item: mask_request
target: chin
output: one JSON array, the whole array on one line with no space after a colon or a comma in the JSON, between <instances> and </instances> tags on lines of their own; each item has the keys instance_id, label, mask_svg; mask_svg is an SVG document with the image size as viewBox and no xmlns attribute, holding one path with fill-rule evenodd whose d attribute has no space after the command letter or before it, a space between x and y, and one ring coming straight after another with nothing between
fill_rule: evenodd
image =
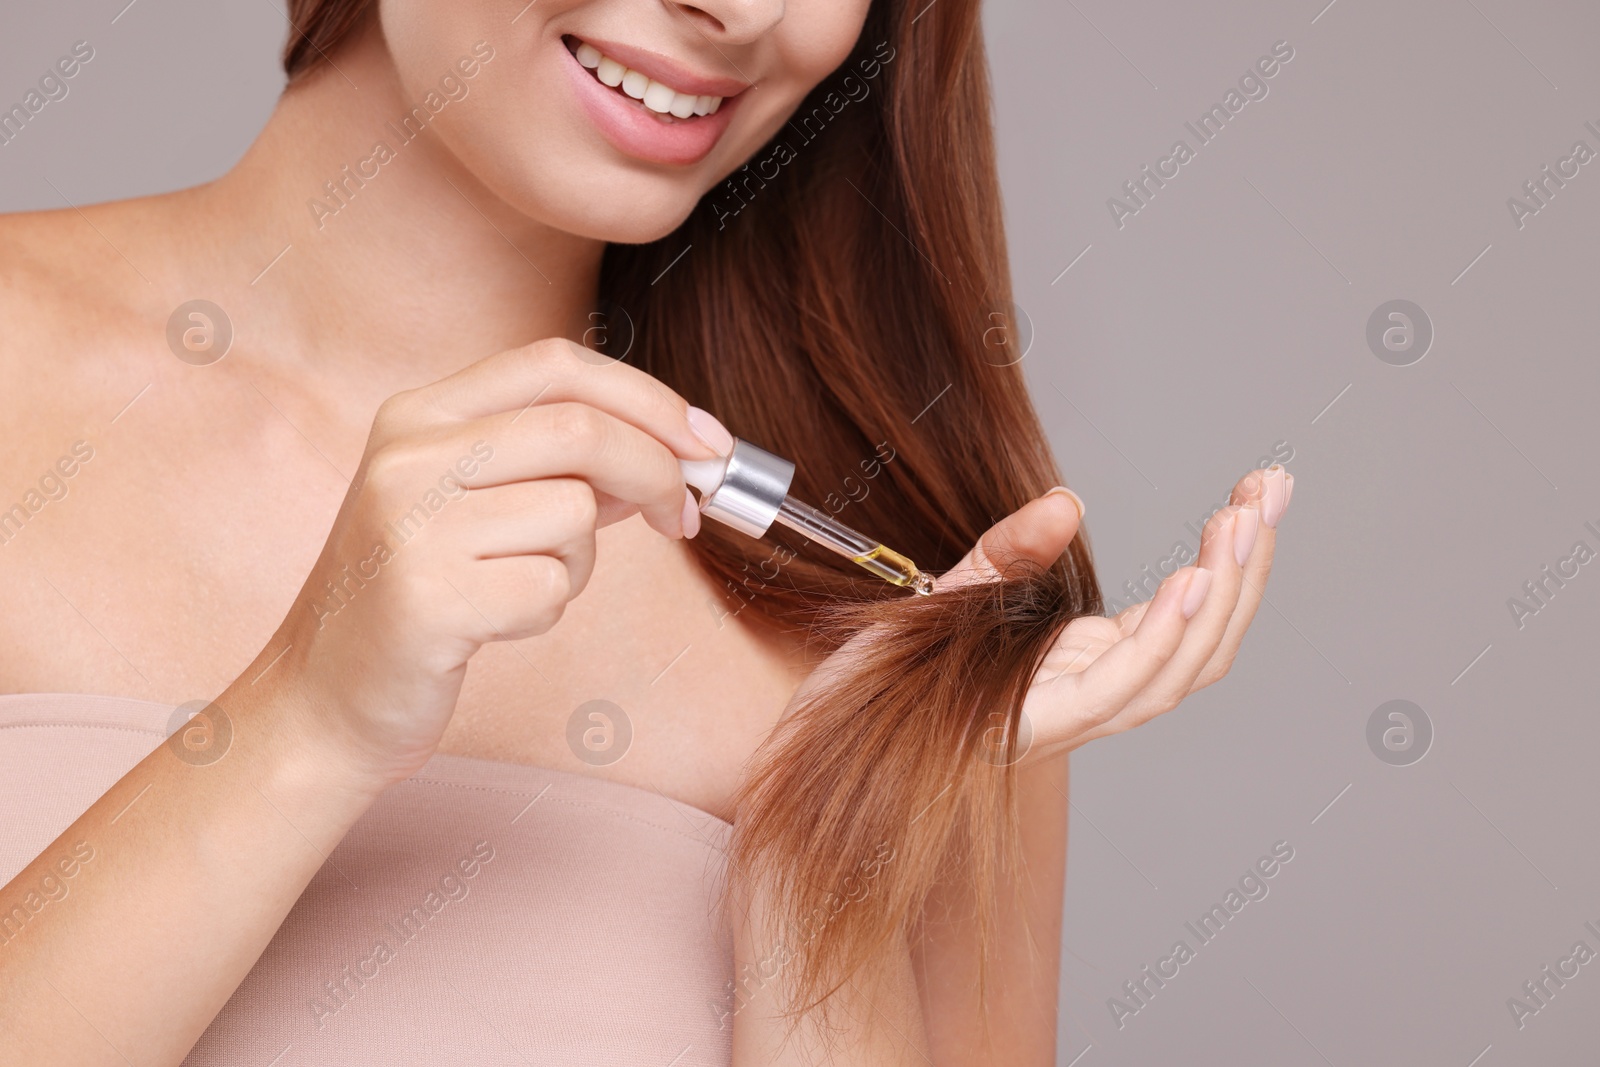
<instances>
[{"instance_id":1,"label":"chin","mask_svg":"<svg viewBox=\"0 0 1600 1067\"><path fill-rule=\"evenodd\" d=\"M697 183L686 187L681 181L667 182L624 172L599 175L592 181L559 188L544 186L512 201L519 211L551 227L576 236L620 244L645 244L661 239L678 229L698 205L702 192Z\"/></svg>"}]
</instances>

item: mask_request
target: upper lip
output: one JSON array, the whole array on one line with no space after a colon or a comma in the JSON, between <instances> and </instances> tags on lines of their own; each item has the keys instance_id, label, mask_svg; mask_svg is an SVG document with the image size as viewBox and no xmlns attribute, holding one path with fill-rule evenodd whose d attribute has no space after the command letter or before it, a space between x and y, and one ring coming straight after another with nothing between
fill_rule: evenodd
<instances>
[{"instance_id":1,"label":"upper lip","mask_svg":"<svg viewBox=\"0 0 1600 1067\"><path fill-rule=\"evenodd\" d=\"M608 57L683 94L723 97L732 97L750 87L750 83L740 79L703 75L692 70L666 55L646 49L591 37L572 34L573 40L591 45Z\"/></svg>"}]
</instances>

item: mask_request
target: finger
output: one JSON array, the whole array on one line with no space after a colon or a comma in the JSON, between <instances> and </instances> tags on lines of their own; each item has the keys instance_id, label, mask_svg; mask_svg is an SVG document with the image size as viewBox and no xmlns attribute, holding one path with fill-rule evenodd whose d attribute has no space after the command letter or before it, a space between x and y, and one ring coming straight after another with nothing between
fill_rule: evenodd
<instances>
[{"instance_id":1,"label":"finger","mask_svg":"<svg viewBox=\"0 0 1600 1067\"><path fill-rule=\"evenodd\" d=\"M1146 688L1128 703L1109 725L1113 732L1131 728L1176 707L1194 689L1196 680L1213 657L1224 636L1240 595L1242 572L1236 552L1241 532L1240 515L1249 515L1244 527L1254 520L1254 510L1231 505L1212 515L1202 532L1199 566L1214 575L1198 610L1189 621L1179 647Z\"/></svg>"},{"instance_id":2,"label":"finger","mask_svg":"<svg viewBox=\"0 0 1600 1067\"><path fill-rule=\"evenodd\" d=\"M1203 596L1211 576L1197 567L1184 567L1163 582L1133 633L1111 645L1082 672L1064 674L1053 681L1031 688L1023 706L1044 744L1077 743L1102 733L1095 729L1108 723L1153 680L1180 645L1189 619L1184 609L1198 606L1187 602L1192 592Z\"/></svg>"},{"instance_id":3,"label":"finger","mask_svg":"<svg viewBox=\"0 0 1600 1067\"><path fill-rule=\"evenodd\" d=\"M1253 504L1259 506L1264 485L1264 471L1257 469L1249 472L1237 481L1230 494L1230 504L1242 505Z\"/></svg>"},{"instance_id":4,"label":"finger","mask_svg":"<svg viewBox=\"0 0 1600 1067\"><path fill-rule=\"evenodd\" d=\"M728 432L710 416L708 431L717 447L707 443L689 422L689 402L659 380L633 366L616 361L598 362L592 351L565 339L554 338L492 355L413 393L419 404L451 421L468 421L504 412L519 413L535 405L577 401L596 407L658 439L682 459L704 459L725 453L729 443L721 439Z\"/></svg>"},{"instance_id":5,"label":"finger","mask_svg":"<svg viewBox=\"0 0 1600 1067\"><path fill-rule=\"evenodd\" d=\"M595 534L599 505L591 485L577 478L551 478L468 491L460 507L449 514L462 530L463 545L474 559L482 560L521 555L547 555L561 560L567 567L572 598L582 591L592 574L595 557Z\"/></svg>"},{"instance_id":6,"label":"finger","mask_svg":"<svg viewBox=\"0 0 1600 1067\"><path fill-rule=\"evenodd\" d=\"M498 413L446 431L448 445L430 441L426 452L435 456L448 447L464 454L475 445L490 455L459 480L472 489L550 478L581 478L597 492L636 505L652 528L672 539L682 536L686 486L677 457L659 439L604 411L576 401L537 405L523 413ZM599 518L600 526L623 516L613 508Z\"/></svg>"},{"instance_id":7,"label":"finger","mask_svg":"<svg viewBox=\"0 0 1600 1067\"><path fill-rule=\"evenodd\" d=\"M1012 563L1023 559L1042 565L1049 565L1057 559L1078 533L1083 513L1082 501L1066 487L1056 487L1010 514L981 535L976 545L953 567L936 580L936 590L999 578Z\"/></svg>"},{"instance_id":8,"label":"finger","mask_svg":"<svg viewBox=\"0 0 1600 1067\"><path fill-rule=\"evenodd\" d=\"M462 621L461 632L478 643L520 639L549 631L560 619L573 594L569 572L563 560L543 555L516 555L476 561L450 582L458 598L453 608Z\"/></svg>"},{"instance_id":9,"label":"finger","mask_svg":"<svg viewBox=\"0 0 1600 1067\"><path fill-rule=\"evenodd\" d=\"M1044 655L1034 677L1034 684L1048 684L1058 675L1084 670L1103 653L1126 635L1115 619L1085 615L1072 619Z\"/></svg>"},{"instance_id":10,"label":"finger","mask_svg":"<svg viewBox=\"0 0 1600 1067\"><path fill-rule=\"evenodd\" d=\"M1112 617L1111 621L1115 622L1122 636L1127 636L1135 631L1139 622L1148 609L1151 601L1142 601L1132 605Z\"/></svg>"},{"instance_id":11,"label":"finger","mask_svg":"<svg viewBox=\"0 0 1600 1067\"><path fill-rule=\"evenodd\" d=\"M1254 504L1260 508L1264 527L1274 529L1286 509L1292 493L1294 478L1280 465L1274 464L1264 470L1252 471L1237 482L1230 497L1230 503L1242 505Z\"/></svg>"},{"instance_id":12,"label":"finger","mask_svg":"<svg viewBox=\"0 0 1600 1067\"><path fill-rule=\"evenodd\" d=\"M1219 648L1196 681L1199 687L1211 684L1225 675L1231 666L1262 601L1275 554L1276 528L1266 524L1264 514L1259 518L1256 538L1243 569L1241 594ZM1254 472L1241 481L1234 493L1234 501L1252 505L1264 511L1264 501L1272 496L1271 478L1268 472ZM1293 476L1284 487L1283 498L1286 505Z\"/></svg>"},{"instance_id":13,"label":"finger","mask_svg":"<svg viewBox=\"0 0 1600 1067\"><path fill-rule=\"evenodd\" d=\"M1065 487L1057 487L1028 503L987 530L972 549L953 567L935 580L935 591L956 588L968 583L999 578L1007 562L1021 557L1045 565L1054 561L1076 535L1083 510L1081 501ZM848 670L870 652L873 632L869 628L854 635L808 678L806 688L815 688L824 681Z\"/></svg>"},{"instance_id":14,"label":"finger","mask_svg":"<svg viewBox=\"0 0 1600 1067\"><path fill-rule=\"evenodd\" d=\"M1289 477L1285 469L1279 465L1274 464L1262 473L1260 493L1260 504L1264 526L1275 529L1287 505L1289 489Z\"/></svg>"}]
</instances>

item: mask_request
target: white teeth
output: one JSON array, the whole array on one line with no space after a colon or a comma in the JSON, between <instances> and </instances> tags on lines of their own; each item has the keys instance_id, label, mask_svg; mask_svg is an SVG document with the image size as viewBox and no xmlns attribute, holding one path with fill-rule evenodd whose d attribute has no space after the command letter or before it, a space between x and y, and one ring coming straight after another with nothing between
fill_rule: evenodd
<instances>
[{"instance_id":1,"label":"white teeth","mask_svg":"<svg viewBox=\"0 0 1600 1067\"><path fill-rule=\"evenodd\" d=\"M595 73L597 80L609 87L620 87L626 95L643 103L645 107L656 113L682 119L713 114L721 107L724 97L680 93L664 83L651 80L647 76L603 55L600 50L586 43L579 43L575 53L578 62Z\"/></svg>"},{"instance_id":2,"label":"white teeth","mask_svg":"<svg viewBox=\"0 0 1600 1067\"><path fill-rule=\"evenodd\" d=\"M620 85L627 71L623 65L613 60L603 57L599 62L596 69L596 76L601 83L611 87Z\"/></svg>"},{"instance_id":3,"label":"white teeth","mask_svg":"<svg viewBox=\"0 0 1600 1067\"><path fill-rule=\"evenodd\" d=\"M648 84L642 98L644 104L648 108L659 113L668 113L677 94L670 87L652 79Z\"/></svg>"},{"instance_id":4,"label":"white teeth","mask_svg":"<svg viewBox=\"0 0 1600 1067\"><path fill-rule=\"evenodd\" d=\"M637 71L629 69L624 75L622 81L623 91L629 96L635 99L642 99L647 91L650 81L646 76Z\"/></svg>"}]
</instances>

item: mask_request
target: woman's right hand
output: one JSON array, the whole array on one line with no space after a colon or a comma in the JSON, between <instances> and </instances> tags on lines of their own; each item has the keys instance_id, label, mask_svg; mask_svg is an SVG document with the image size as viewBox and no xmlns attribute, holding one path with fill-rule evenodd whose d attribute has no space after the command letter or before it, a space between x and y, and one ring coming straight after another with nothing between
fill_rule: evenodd
<instances>
[{"instance_id":1,"label":"woman's right hand","mask_svg":"<svg viewBox=\"0 0 1600 1067\"><path fill-rule=\"evenodd\" d=\"M320 557L260 663L273 660L274 689L287 692L319 744L334 743L381 786L409 777L433 753L453 712L469 658L488 641L518 639L548 631L585 586L595 563L595 530L638 512L665 537L694 536L700 516L677 459L703 459L727 452L732 440L720 423L647 374L558 338L490 356L434 384L396 394L379 407L362 460Z\"/></svg>"},{"instance_id":2,"label":"woman's right hand","mask_svg":"<svg viewBox=\"0 0 1600 1067\"><path fill-rule=\"evenodd\" d=\"M360 465L319 558L287 616L253 665L214 700L229 730L185 729L152 749L0 890L0 913L26 911L62 856L90 844L96 873L76 881L66 913L34 923L0 953L0 1063L124 1064L133 1049L140 1063L179 1064L245 977L311 880L384 789L419 769L436 748L455 706L468 660L484 642L538 634L555 625L594 567L596 528L637 512L667 538L696 529L678 458L705 459L721 451L698 438L685 400L634 367L607 361L561 339L494 355L432 385L400 393L380 406ZM701 433L727 432L697 412Z\"/></svg>"}]
</instances>

